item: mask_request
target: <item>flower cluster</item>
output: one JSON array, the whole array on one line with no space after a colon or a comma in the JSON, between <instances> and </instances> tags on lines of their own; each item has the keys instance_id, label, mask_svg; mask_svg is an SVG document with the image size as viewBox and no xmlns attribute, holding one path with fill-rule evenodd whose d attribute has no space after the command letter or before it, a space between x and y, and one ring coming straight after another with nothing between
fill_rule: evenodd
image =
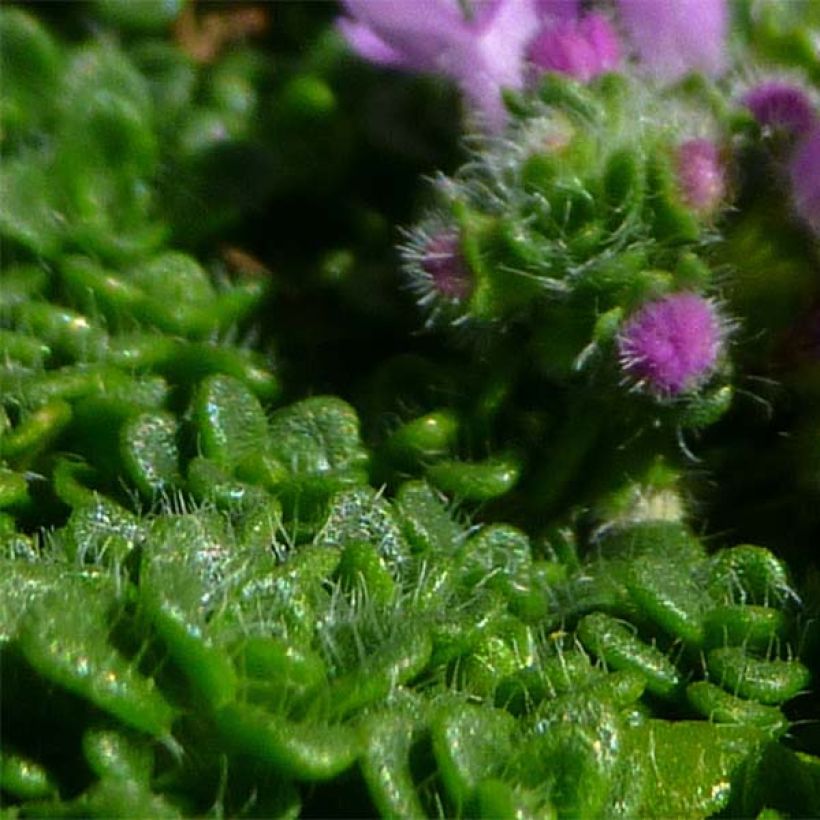
<instances>
[{"instance_id":1,"label":"flower cluster","mask_svg":"<svg viewBox=\"0 0 820 820\"><path fill-rule=\"evenodd\" d=\"M644 95L648 80L611 76L585 85L560 75L541 86L533 112L516 118L505 138L483 146L455 178L439 178L437 209L410 232L402 253L407 277L431 325L471 331L466 335L498 346L515 335L520 355L551 382L630 402L638 393L637 403L651 412L675 413L712 400L725 384L725 345L729 323L711 295L716 285L707 261L713 231L731 203L723 136L681 139L678 128L666 125L679 111L674 98L646 105ZM642 105L645 124L625 130L622 124L636 120L636 105ZM591 153L588 132L596 133L596 154Z\"/></svg>"}]
</instances>

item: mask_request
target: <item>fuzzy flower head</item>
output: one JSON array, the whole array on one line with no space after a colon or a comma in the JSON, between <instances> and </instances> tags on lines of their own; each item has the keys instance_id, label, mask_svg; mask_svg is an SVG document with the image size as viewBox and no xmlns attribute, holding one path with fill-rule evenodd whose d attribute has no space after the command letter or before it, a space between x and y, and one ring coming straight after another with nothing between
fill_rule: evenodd
<instances>
[{"instance_id":1,"label":"fuzzy flower head","mask_svg":"<svg viewBox=\"0 0 820 820\"><path fill-rule=\"evenodd\" d=\"M452 231L444 231L433 236L427 241L419 258L419 264L424 272L429 278L430 285L435 292L446 299L461 300L469 295L471 288L471 276L461 252L459 236Z\"/></svg>"},{"instance_id":2,"label":"fuzzy flower head","mask_svg":"<svg viewBox=\"0 0 820 820\"><path fill-rule=\"evenodd\" d=\"M698 71L710 75L719 75L724 70L726 62L726 42L728 31L728 0L617 0L622 26L646 73L663 82L673 82L691 72Z\"/></svg>"},{"instance_id":3,"label":"fuzzy flower head","mask_svg":"<svg viewBox=\"0 0 820 820\"><path fill-rule=\"evenodd\" d=\"M533 67L541 71L551 71L567 74L583 82L587 82L598 75L617 68L621 58L620 44L615 29L605 16L593 13L579 19L562 20L552 25L545 26L529 47L528 56Z\"/></svg>"},{"instance_id":4,"label":"fuzzy flower head","mask_svg":"<svg viewBox=\"0 0 820 820\"><path fill-rule=\"evenodd\" d=\"M725 170L718 147L710 139L698 138L685 141L678 147L676 161L678 182L684 202L695 211L703 215L707 215L714 212L725 198L727 189Z\"/></svg>"},{"instance_id":5,"label":"fuzzy flower head","mask_svg":"<svg viewBox=\"0 0 820 820\"><path fill-rule=\"evenodd\" d=\"M407 234L407 241L401 249L405 270L408 276L410 286L417 296L418 304L428 312L428 322L433 323L443 317L454 322L461 313L459 309L474 291L475 278L463 253L461 236L456 226L445 217L434 217L427 223L419 226Z\"/></svg>"},{"instance_id":6,"label":"fuzzy flower head","mask_svg":"<svg viewBox=\"0 0 820 820\"><path fill-rule=\"evenodd\" d=\"M645 304L627 321L618 338L619 357L624 372L640 386L657 397L670 398L692 390L701 385L714 371L723 343L724 327L713 303L701 296L690 292L679 292Z\"/></svg>"},{"instance_id":7,"label":"fuzzy flower head","mask_svg":"<svg viewBox=\"0 0 820 820\"><path fill-rule=\"evenodd\" d=\"M470 5L456 0L341 0L348 16L339 20L338 27L354 51L367 60L382 65L409 71L440 74L455 81L487 131L499 131L507 121L501 93L502 88L519 89L523 84L526 48L539 29L539 12L536 0L476 0Z\"/></svg>"},{"instance_id":8,"label":"fuzzy flower head","mask_svg":"<svg viewBox=\"0 0 820 820\"><path fill-rule=\"evenodd\" d=\"M783 131L796 136L800 136L810 131L816 119L813 105L807 93L797 85L784 81L773 80L760 83L749 89L742 99L742 103L748 109L763 128L779 131Z\"/></svg>"},{"instance_id":9,"label":"fuzzy flower head","mask_svg":"<svg viewBox=\"0 0 820 820\"><path fill-rule=\"evenodd\" d=\"M820 236L820 124L816 124L796 147L789 166L793 199L798 215Z\"/></svg>"}]
</instances>

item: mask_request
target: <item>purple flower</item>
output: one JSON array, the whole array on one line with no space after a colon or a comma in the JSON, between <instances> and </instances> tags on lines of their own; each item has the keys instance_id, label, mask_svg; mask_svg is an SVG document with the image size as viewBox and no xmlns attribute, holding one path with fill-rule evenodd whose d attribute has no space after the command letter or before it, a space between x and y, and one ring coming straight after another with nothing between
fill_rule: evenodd
<instances>
[{"instance_id":1,"label":"purple flower","mask_svg":"<svg viewBox=\"0 0 820 820\"><path fill-rule=\"evenodd\" d=\"M812 104L806 92L798 86L780 81L768 81L755 86L744 95L742 102L750 111L761 126L784 130L796 135L802 135L810 130L816 119Z\"/></svg>"},{"instance_id":2,"label":"purple flower","mask_svg":"<svg viewBox=\"0 0 820 820\"><path fill-rule=\"evenodd\" d=\"M676 159L678 181L684 202L695 211L705 215L713 212L723 200L726 194L726 182L723 163L716 145L711 140L699 138L686 141L679 146Z\"/></svg>"},{"instance_id":3,"label":"purple flower","mask_svg":"<svg viewBox=\"0 0 820 820\"><path fill-rule=\"evenodd\" d=\"M820 124L818 124L803 138L794 151L789 167L793 197L798 215L820 235Z\"/></svg>"},{"instance_id":4,"label":"purple flower","mask_svg":"<svg viewBox=\"0 0 820 820\"><path fill-rule=\"evenodd\" d=\"M725 44L728 26L728 10L726 0L617 0L623 27L643 66L648 73L665 82L675 81L693 70L717 76L723 71L725 60Z\"/></svg>"},{"instance_id":5,"label":"purple flower","mask_svg":"<svg viewBox=\"0 0 820 820\"><path fill-rule=\"evenodd\" d=\"M473 4L472 15L466 16L458 0L341 0L349 16L340 20L338 26L352 48L362 57L378 64L413 71L443 74L456 82L488 130L497 131L506 123L506 112L500 92L502 88L520 88L523 82L525 49L537 31L539 18L535 0L481 0Z\"/></svg>"},{"instance_id":6,"label":"purple flower","mask_svg":"<svg viewBox=\"0 0 820 820\"><path fill-rule=\"evenodd\" d=\"M714 305L702 296L689 292L679 292L645 304L627 321L618 338L620 362L625 373L654 395L661 397L672 397L699 386L714 370L723 339L723 327Z\"/></svg>"},{"instance_id":7,"label":"purple flower","mask_svg":"<svg viewBox=\"0 0 820 820\"><path fill-rule=\"evenodd\" d=\"M585 82L600 74L617 68L620 61L620 46L616 32L607 18L599 14L590 14L580 19L568 19L545 27L531 44L528 52L531 63L539 69L567 74Z\"/></svg>"},{"instance_id":8,"label":"purple flower","mask_svg":"<svg viewBox=\"0 0 820 820\"><path fill-rule=\"evenodd\" d=\"M472 286L472 278L462 255L458 235L450 230L435 235L429 239L419 255L418 262L423 272L429 279L430 284L435 293L447 299L460 300L469 296Z\"/></svg>"}]
</instances>

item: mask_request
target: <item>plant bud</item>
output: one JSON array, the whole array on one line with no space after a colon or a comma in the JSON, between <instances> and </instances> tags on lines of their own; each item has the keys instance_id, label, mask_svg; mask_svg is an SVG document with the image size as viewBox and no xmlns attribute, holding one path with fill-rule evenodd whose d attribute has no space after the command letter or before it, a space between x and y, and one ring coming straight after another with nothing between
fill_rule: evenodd
<instances>
[{"instance_id":1,"label":"plant bud","mask_svg":"<svg viewBox=\"0 0 820 820\"><path fill-rule=\"evenodd\" d=\"M798 86L790 83L774 80L756 85L745 94L742 101L762 127L774 130L781 130L794 135L803 135L810 130L816 118L811 101L806 93Z\"/></svg>"},{"instance_id":2,"label":"plant bud","mask_svg":"<svg viewBox=\"0 0 820 820\"><path fill-rule=\"evenodd\" d=\"M684 202L690 207L702 215L712 214L719 206L726 196L726 184L725 171L717 146L709 140L700 138L686 141L679 146L676 159L678 181Z\"/></svg>"}]
</instances>

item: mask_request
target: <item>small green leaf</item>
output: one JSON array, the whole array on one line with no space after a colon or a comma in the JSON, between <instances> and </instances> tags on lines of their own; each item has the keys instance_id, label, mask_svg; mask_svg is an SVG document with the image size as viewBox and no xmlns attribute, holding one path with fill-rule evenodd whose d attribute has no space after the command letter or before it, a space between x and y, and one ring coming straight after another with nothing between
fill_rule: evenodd
<instances>
[{"instance_id":1,"label":"small green leaf","mask_svg":"<svg viewBox=\"0 0 820 820\"><path fill-rule=\"evenodd\" d=\"M484 462L442 461L428 467L426 474L431 483L444 492L449 493L461 500L470 501L488 501L499 497L510 491L516 484L520 476L521 468L520 459L513 457L490 459Z\"/></svg>"},{"instance_id":2,"label":"small green leaf","mask_svg":"<svg viewBox=\"0 0 820 820\"><path fill-rule=\"evenodd\" d=\"M224 375L213 375L202 382L193 401L193 416L199 432L202 453L208 458L230 470L255 453L266 449L268 438L268 426L266 417L258 400L246 386L233 377Z\"/></svg>"}]
</instances>

